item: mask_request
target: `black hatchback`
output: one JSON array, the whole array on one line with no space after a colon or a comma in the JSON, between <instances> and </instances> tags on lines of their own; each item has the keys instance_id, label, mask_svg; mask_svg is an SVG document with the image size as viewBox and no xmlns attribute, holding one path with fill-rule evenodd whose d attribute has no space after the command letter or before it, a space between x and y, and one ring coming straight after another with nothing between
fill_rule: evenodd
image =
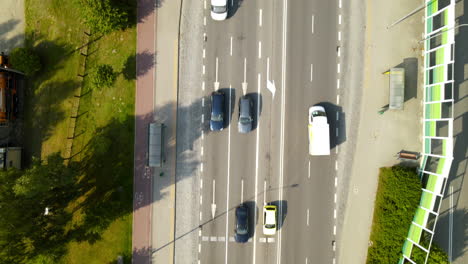
<instances>
[{"instance_id":1,"label":"black hatchback","mask_svg":"<svg viewBox=\"0 0 468 264\"><path fill-rule=\"evenodd\" d=\"M220 92L213 92L211 96L211 111L210 126L210 130L215 131L219 131L223 130L224 126L224 110L225 106L224 101L225 101L224 96L224 94Z\"/></svg>"},{"instance_id":2,"label":"black hatchback","mask_svg":"<svg viewBox=\"0 0 468 264\"><path fill-rule=\"evenodd\" d=\"M249 237L248 218L249 218L248 207L244 204L242 204L237 207L235 212L236 218L235 240L236 242L240 243L244 243L248 241Z\"/></svg>"}]
</instances>

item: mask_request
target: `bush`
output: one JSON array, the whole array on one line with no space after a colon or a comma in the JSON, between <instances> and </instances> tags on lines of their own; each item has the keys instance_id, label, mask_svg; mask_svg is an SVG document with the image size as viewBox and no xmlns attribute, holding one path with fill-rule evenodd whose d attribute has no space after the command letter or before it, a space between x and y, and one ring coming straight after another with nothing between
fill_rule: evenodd
<instances>
[{"instance_id":1,"label":"bush","mask_svg":"<svg viewBox=\"0 0 468 264\"><path fill-rule=\"evenodd\" d=\"M448 256L436 243L435 245L434 240L431 246L429 256L427 262L427 264L449 264L448 257ZM417 250L412 253L412 260L416 262L417 263L424 263L426 257L426 253L421 250Z\"/></svg>"},{"instance_id":2,"label":"bush","mask_svg":"<svg viewBox=\"0 0 468 264\"><path fill-rule=\"evenodd\" d=\"M131 1L103 0L81 0L83 10L83 14L86 24L90 27L92 31L104 34L117 30L123 29L131 25L135 11L135 6Z\"/></svg>"},{"instance_id":3,"label":"bush","mask_svg":"<svg viewBox=\"0 0 468 264\"><path fill-rule=\"evenodd\" d=\"M114 71L112 67L112 66L104 64L102 65L97 66L96 70L93 74L92 78L92 82L95 87L99 88L112 86L116 79L117 75Z\"/></svg>"},{"instance_id":4,"label":"bush","mask_svg":"<svg viewBox=\"0 0 468 264\"><path fill-rule=\"evenodd\" d=\"M372 228L370 239L373 245L368 249L367 263L371 264L384 263L397 263L402 253L402 247L408 233L409 228L415 212L419 204L421 193L421 184L418 176L413 168L407 168L399 166L395 166L390 168L381 168L380 171L378 188L376 197Z\"/></svg>"},{"instance_id":5,"label":"bush","mask_svg":"<svg viewBox=\"0 0 468 264\"><path fill-rule=\"evenodd\" d=\"M25 75L29 76L33 75L41 69L41 65L39 56L31 49L27 48L20 47L12 50L10 57L10 62L13 68L17 70L22 71Z\"/></svg>"}]
</instances>

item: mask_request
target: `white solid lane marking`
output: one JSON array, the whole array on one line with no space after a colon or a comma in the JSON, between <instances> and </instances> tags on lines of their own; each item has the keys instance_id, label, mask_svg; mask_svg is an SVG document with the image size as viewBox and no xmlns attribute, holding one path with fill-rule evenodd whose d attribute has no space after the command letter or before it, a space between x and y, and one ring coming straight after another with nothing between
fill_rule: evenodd
<instances>
[{"instance_id":1,"label":"white solid lane marking","mask_svg":"<svg viewBox=\"0 0 468 264\"><path fill-rule=\"evenodd\" d=\"M310 80L312 83L313 79L313 64L311 64L310 71Z\"/></svg>"},{"instance_id":2,"label":"white solid lane marking","mask_svg":"<svg viewBox=\"0 0 468 264\"><path fill-rule=\"evenodd\" d=\"M315 18L314 15L312 15L311 20L311 32L313 35L314 31L314 24L315 20L314 22Z\"/></svg>"},{"instance_id":3,"label":"white solid lane marking","mask_svg":"<svg viewBox=\"0 0 468 264\"><path fill-rule=\"evenodd\" d=\"M337 79L337 89L341 88L340 87L340 79Z\"/></svg>"},{"instance_id":4,"label":"white solid lane marking","mask_svg":"<svg viewBox=\"0 0 468 264\"><path fill-rule=\"evenodd\" d=\"M258 58L261 59L262 51L262 44L260 40L258 43Z\"/></svg>"},{"instance_id":5,"label":"white solid lane marking","mask_svg":"<svg viewBox=\"0 0 468 264\"><path fill-rule=\"evenodd\" d=\"M341 25L342 19L341 13L340 15L339 13L338 19L339 25Z\"/></svg>"},{"instance_id":6,"label":"white solid lane marking","mask_svg":"<svg viewBox=\"0 0 468 264\"><path fill-rule=\"evenodd\" d=\"M307 226L309 226L309 209L307 209L306 220Z\"/></svg>"},{"instance_id":7,"label":"white solid lane marking","mask_svg":"<svg viewBox=\"0 0 468 264\"><path fill-rule=\"evenodd\" d=\"M233 38L231 35L230 40L230 56L234 55L233 54Z\"/></svg>"},{"instance_id":8,"label":"white solid lane marking","mask_svg":"<svg viewBox=\"0 0 468 264\"><path fill-rule=\"evenodd\" d=\"M338 41L341 41L341 31L339 31L338 34Z\"/></svg>"},{"instance_id":9,"label":"white solid lane marking","mask_svg":"<svg viewBox=\"0 0 468 264\"><path fill-rule=\"evenodd\" d=\"M261 28L262 24L262 9L259 9L259 25Z\"/></svg>"},{"instance_id":10,"label":"white solid lane marking","mask_svg":"<svg viewBox=\"0 0 468 264\"><path fill-rule=\"evenodd\" d=\"M257 119L256 143L255 166L255 204L259 203L258 202L258 176L259 164L258 166L259 160L259 142L260 128L260 124ZM253 242L253 261L252 263L256 264L256 232L254 233ZM260 83L261 79L261 75L259 73L258 75L258 89L257 87L258 95L258 100L260 97L260 89L261 85ZM260 104L257 104L257 117L258 119L260 108ZM254 219L258 218L257 217L257 212L258 211L254 210ZM245 58L244 64L246 64L246 60Z\"/></svg>"},{"instance_id":11,"label":"white solid lane marking","mask_svg":"<svg viewBox=\"0 0 468 264\"><path fill-rule=\"evenodd\" d=\"M310 180L310 159L308 162L308 177Z\"/></svg>"},{"instance_id":12,"label":"white solid lane marking","mask_svg":"<svg viewBox=\"0 0 468 264\"><path fill-rule=\"evenodd\" d=\"M453 214L454 210L453 199L454 194L453 190L453 186L450 186L450 203L449 222L449 240L448 247L449 246L448 250L449 260L451 263L452 259L452 249L453 229Z\"/></svg>"},{"instance_id":13,"label":"white solid lane marking","mask_svg":"<svg viewBox=\"0 0 468 264\"><path fill-rule=\"evenodd\" d=\"M231 130L229 127L228 140L228 154L227 175L227 185L226 190L227 188L226 211L227 209L226 216L225 235L226 239L225 246L225 264L229 263L228 262L228 240L227 242L228 235L229 215L229 210L227 210L229 207L229 200L230 184L229 179L230 181L230 167L231 147ZM232 106L231 107L232 102L231 101L233 100L229 100L229 116L231 116L231 112ZM229 98L232 98L232 90L233 89L229 89ZM231 87L231 83L229 86Z\"/></svg>"},{"instance_id":14,"label":"white solid lane marking","mask_svg":"<svg viewBox=\"0 0 468 264\"><path fill-rule=\"evenodd\" d=\"M282 59L281 78L282 82L281 97L281 112L280 121L281 125L280 138L280 164L279 168L280 172L278 186L280 190L279 195L279 200L281 201L283 198L283 192L284 170L284 146L285 114L285 110L286 82L286 65L287 61L286 57L287 43L287 11L288 0L283 0L282 29ZM277 264L281 264L281 257L282 251L281 249L282 229L279 229L278 233L277 254ZM282 215L283 211L282 206L280 202L279 211L279 214ZM282 226L282 220L280 217L279 221L279 225Z\"/></svg>"},{"instance_id":15,"label":"white solid lane marking","mask_svg":"<svg viewBox=\"0 0 468 264\"><path fill-rule=\"evenodd\" d=\"M340 73L341 69L340 68L340 63L338 63L337 66L337 73Z\"/></svg>"},{"instance_id":16,"label":"white solid lane marking","mask_svg":"<svg viewBox=\"0 0 468 264\"><path fill-rule=\"evenodd\" d=\"M243 198L244 186L244 182L242 178L241 181L241 205L243 202Z\"/></svg>"}]
</instances>

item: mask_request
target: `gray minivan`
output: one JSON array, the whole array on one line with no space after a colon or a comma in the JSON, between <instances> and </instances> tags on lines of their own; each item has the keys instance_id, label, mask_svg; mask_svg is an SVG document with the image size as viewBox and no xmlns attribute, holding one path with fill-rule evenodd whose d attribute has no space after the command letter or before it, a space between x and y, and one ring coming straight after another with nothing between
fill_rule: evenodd
<instances>
[{"instance_id":1,"label":"gray minivan","mask_svg":"<svg viewBox=\"0 0 468 264\"><path fill-rule=\"evenodd\" d=\"M253 107L253 103L252 99L246 96L244 96L239 99L239 110L238 125L238 129L239 133L247 133L251 131L252 130L253 122L252 111Z\"/></svg>"}]
</instances>

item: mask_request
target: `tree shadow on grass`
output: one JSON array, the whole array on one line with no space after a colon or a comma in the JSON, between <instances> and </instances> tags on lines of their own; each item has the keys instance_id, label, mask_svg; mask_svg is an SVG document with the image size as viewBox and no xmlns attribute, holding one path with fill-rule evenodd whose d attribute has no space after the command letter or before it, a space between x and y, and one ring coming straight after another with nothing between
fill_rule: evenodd
<instances>
[{"instance_id":1,"label":"tree shadow on grass","mask_svg":"<svg viewBox=\"0 0 468 264\"><path fill-rule=\"evenodd\" d=\"M68 118L70 113L66 113L63 109L64 100L68 99L67 104L72 104L72 96L79 86L78 80L69 80L61 82L43 82L34 90L26 88L24 98L25 102L24 106L26 121L24 127L29 136L24 137L24 155L26 164L28 164L32 156L40 156L42 148L42 143L48 140L53 133L59 123Z\"/></svg>"}]
</instances>

